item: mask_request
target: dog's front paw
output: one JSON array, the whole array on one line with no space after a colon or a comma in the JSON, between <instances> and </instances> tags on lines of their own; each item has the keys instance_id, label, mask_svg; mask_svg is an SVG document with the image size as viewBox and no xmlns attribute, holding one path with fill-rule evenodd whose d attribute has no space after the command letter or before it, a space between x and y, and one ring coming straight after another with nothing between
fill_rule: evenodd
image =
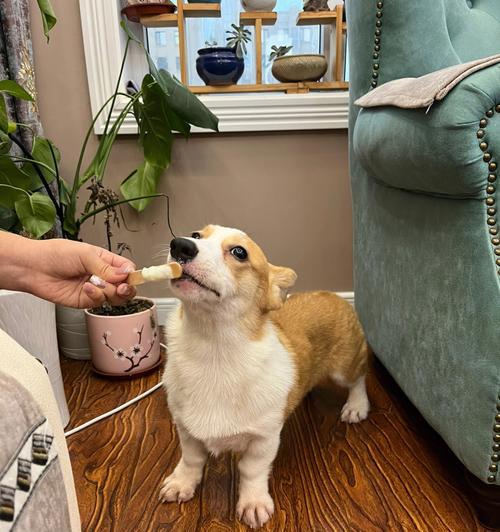
<instances>
[{"instance_id":1,"label":"dog's front paw","mask_svg":"<svg viewBox=\"0 0 500 532\"><path fill-rule=\"evenodd\" d=\"M246 524L252 529L261 527L271 518L274 512L274 503L268 492L263 494L250 496L241 495L237 504L236 510L238 519L242 520Z\"/></svg>"},{"instance_id":2,"label":"dog's front paw","mask_svg":"<svg viewBox=\"0 0 500 532\"><path fill-rule=\"evenodd\" d=\"M341 412L341 421L348 423L356 423L361 421L367 418L369 410L369 402L367 398L358 397L354 399L349 399L344 405Z\"/></svg>"},{"instance_id":3,"label":"dog's front paw","mask_svg":"<svg viewBox=\"0 0 500 532\"><path fill-rule=\"evenodd\" d=\"M193 497L198 483L197 479L185 474L180 474L176 471L175 471L164 480L160 493L159 498L161 502L184 502L189 500Z\"/></svg>"}]
</instances>

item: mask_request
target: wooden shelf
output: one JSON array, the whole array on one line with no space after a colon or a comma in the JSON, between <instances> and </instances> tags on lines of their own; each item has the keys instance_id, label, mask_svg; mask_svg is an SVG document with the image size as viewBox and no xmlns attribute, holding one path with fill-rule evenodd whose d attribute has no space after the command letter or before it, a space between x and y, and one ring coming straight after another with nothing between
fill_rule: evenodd
<instances>
[{"instance_id":1,"label":"wooden shelf","mask_svg":"<svg viewBox=\"0 0 500 532\"><path fill-rule=\"evenodd\" d=\"M198 18L202 17L206 18L210 17L215 18L221 17L221 4L205 3L195 3L189 4L183 4L183 10L186 18Z\"/></svg>"},{"instance_id":2,"label":"wooden shelf","mask_svg":"<svg viewBox=\"0 0 500 532\"><path fill-rule=\"evenodd\" d=\"M174 14L165 14L145 17L141 17L140 22L143 26L152 28L161 27L176 27L178 24L178 16L175 12Z\"/></svg>"},{"instance_id":3,"label":"wooden shelf","mask_svg":"<svg viewBox=\"0 0 500 532\"><path fill-rule=\"evenodd\" d=\"M308 12L304 12L304 11L299 14L296 23L297 26L312 25L324 25L335 24L337 16L337 11Z\"/></svg>"},{"instance_id":4,"label":"wooden shelf","mask_svg":"<svg viewBox=\"0 0 500 532\"><path fill-rule=\"evenodd\" d=\"M298 26L325 24L335 26L336 52L332 67L332 73L333 81L317 82L282 83L269 84L263 83L262 60L263 56L262 43L262 26L273 26L277 20L277 12L240 12L240 26L254 26L255 59L256 71L255 84L230 85L221 87L201 86L189 86L190 90L197 94L272 92L284 92L294 94L306 93L319 90L348 90L348 83L342 81L343 75L343 31L345 31L345 23L338 24L343 18L343 6L339 3L334 11L320 12L302 12L298 15L297 22ZM186 3L182 0L178 0L177 4L178 12L173 14L166 14L146 17L142 17L140 21L143 26L152 28L165 27L178 27L179 35L179 49L182 83L188 84L186 44L186 18L192 18L221 17L221 4L203 3Z\"/></svg>"},{"instance_id":5,"label":"wooden shelf","mask_svg":"<svg viewBox=\"0 0 500 532\"><path fill-rule=\"evenodd\" d=\"M265 84L245 84L214 87L216 86L189 86L189 89L196 94L236 93L261 92L278 92L301 93L306 93L312 90L348 90L348 82L339 81L330 81L328 82L309 82L287 83Z\"/></svg>"},{"instance_id":6,"label":"wooden shelf","mask_svg":"<svg viewBox=\"0 0 500 532\"><path fill-rule=\"evenodd\" d=\"M271 26L275 24L277 20L277 12L240 12L240 25L245 26L255 26L257 20L261 20L261 24L267 26Z\"/></svg>"}]
</instances>

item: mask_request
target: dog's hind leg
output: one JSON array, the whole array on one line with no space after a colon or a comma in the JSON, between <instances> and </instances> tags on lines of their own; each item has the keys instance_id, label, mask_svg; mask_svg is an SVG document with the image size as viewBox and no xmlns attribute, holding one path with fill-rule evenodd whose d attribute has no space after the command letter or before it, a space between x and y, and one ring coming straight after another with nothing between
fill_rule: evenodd
<instances>
[{"instance_id":1,"label":"dog's hind leg","mask_svg":"<svg viewBox=\"0 0 500 532\"><path fill-rule=\"evenodd\" d=\"M348 366L344 368L342 372L338 372L331 375L332 380L344 387L348 388L349 392L347 400L341 411L341 420L348 423L357 423L367 418L370 406L366 389L366 376L369 353L369 347L363 338L361 345L358 349L356 355Z\"/></svg>"},{"instance_id":2,"label":"dog's hind leg","mask_svg":"<svg viewBox=\"0 0 500 532\"><path fill-rule=\"evenodd\" d=\"M357 423L367 418L370 406L366 390L366 378L364 374L356 380L353 384L349 386L349 394L347 400L342 409L341 414L341 420L348 423Z\"/></svg>"}]
</instances>

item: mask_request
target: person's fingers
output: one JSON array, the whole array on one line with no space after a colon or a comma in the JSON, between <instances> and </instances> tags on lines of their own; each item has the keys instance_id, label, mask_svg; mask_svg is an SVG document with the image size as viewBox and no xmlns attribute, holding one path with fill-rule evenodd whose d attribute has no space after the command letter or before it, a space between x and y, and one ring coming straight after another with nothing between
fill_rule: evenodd
<instances>
[{"instance_id":1,"label":"person's fingers","mask_svg":"<svg viewBox=\"0 0 500 532\"><path fill-rule=\"evenodd\" d=\"M136 294L136 289L132 286L125 283L123 283L117 286L117 294L121 297L128 299L132 299Z\"/></svg>"},{"instance_id":2,"label":"person's fingers","mask_svg":"<svg viewBox=\"0 0 500 532\"><path fill-rule=\"evenodd\" d=\"M89 275L95 275L112 284L117 284L125 281L128 276L128 274L135 270L132 262L127 260L124 262L119 261L121 266L115 267L109 262L111 253L109 255L105 255L106 261L101 255L90 248L89 252L86 250L83 251L84 255L82 261Z\"/></svg>"},{"instance_id":3,"label":"person's fingers","mask_svg":"<svg viewBox=\"0 0 500 532\"><path fill-rule=\"evenodd\" d=\"M80 308L91 308L100 306L106 301L106 297L103 291L95 286L89 282L85 282L82 288L82 293L80 298L79 303Z\"/></svg>"},{"instance_id":4,"label":"person's fingers","mask_svg":"<svg viewBox=\"0 0 500 532\"><path fill-rule=\"evenodd\" d=\"M124 257L111 252L105 249L99 247L99 252L102 259L109 264L114 267L124 271L127 273L136 269L135 264L130 260Z\"/></svg>"},{"instance_id":5,"label":"person's fingers","mask_svg":"<svg viewBox=\"0 0 500 532\"><path fill-rule=\"evenodd\" d=\"M107 301L113 306L124 305L130 299L132 291L131 293L130 289L126 295L124 292L127 292L126 287L130 286L125 284L118 285L122 287L120 292L118 291L117 286L106 282L106 286L102 290L105 296Z\"/></svg>"}]
</instances>

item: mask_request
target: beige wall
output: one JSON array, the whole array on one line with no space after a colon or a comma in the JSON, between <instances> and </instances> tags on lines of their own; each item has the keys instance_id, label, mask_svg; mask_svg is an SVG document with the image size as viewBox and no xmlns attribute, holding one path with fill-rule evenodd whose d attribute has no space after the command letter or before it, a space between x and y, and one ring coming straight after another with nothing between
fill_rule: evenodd
<instances>
[{"instance_id":1,"label":"beige wall","mask_svg":"<svg viewBox=\"0 0 500 532\"><path fill-rule=\"evenodd\" d=\"M160 189L172 198L172 225L177 234L186 234L208 223L218 223L241 228L253 236L274 263L293 267L299 275L297 287L301 289L329 289L341 291L352 290L351 208L347 164L347 136L345 130L311 132L259 134L194 135L187 141L179 138L175 144L172 165L162 180ZM45 42L35 7L36 1L32 0L33 35L39 106L45 133L62 150L62 170L68 180L72 176L80 145L91 117L78 5L78 0L51 0L59 20L52 34L49 46ZM127 224L134 233L122 229L117 235L117 241L125 241L131 245L134 259L139 266L161 261L159 257L153 258L165 249L171 237L166 226L166 209L162 199L158 201L139 216L129 208L125 209ZM116 186L138 164L139 156L135 137L122 137L116 144L108 169L108 183ZM103 245L105 241L103 228L98 219L95 226L88 224L82 235L87 242ZM143 293L152 296L168 296L168 290L156 286L144 288ZM96 147L94 138L91 147Z\"/></svg>"}]
</instances>

